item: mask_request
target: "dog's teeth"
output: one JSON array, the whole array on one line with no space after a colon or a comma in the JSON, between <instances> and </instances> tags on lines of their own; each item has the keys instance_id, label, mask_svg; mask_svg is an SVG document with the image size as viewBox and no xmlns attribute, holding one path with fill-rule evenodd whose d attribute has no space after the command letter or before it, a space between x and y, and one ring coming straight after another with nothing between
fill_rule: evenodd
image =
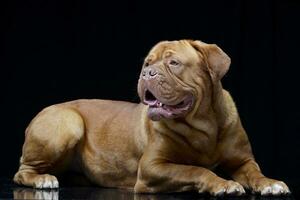
<instances>
[{"instance_id":1,"label":"dog's teeth","mask_svg":"<svg viewBox=\"0 0 300 200\"><path fill-rule=\"evenodd\" d=\"M162 103L160 101L158 104L159 107L162 107Z\"/></svg>"}]
</instances>

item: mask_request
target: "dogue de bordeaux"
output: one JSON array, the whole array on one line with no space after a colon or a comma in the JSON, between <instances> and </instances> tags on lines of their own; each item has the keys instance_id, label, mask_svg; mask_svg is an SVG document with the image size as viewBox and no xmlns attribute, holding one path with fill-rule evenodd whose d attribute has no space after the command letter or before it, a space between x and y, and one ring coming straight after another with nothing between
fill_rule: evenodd
<instances>
[{"instance_id":1,"label":"dogue de bordeaux","mask_svg":"<svg viewBox=\"0 0 300 200\"><path fill-rule=\"evenodd\" d=\"M138 94L141 100L140 104L108 100L82 99L49 106L40 112L31 122L27 128L18 172L14 175L14 182L20 184L37 188L55 188L60 187L56 175L69 171L74 171L81 174L92 183L101 186L131 189L137 193L177 192L195 190L201 193L206 192L212 195L241 195L245 193L245 189L264 195L278 195L291 193L284 182L268 178L264 176L254 158L248 138L242 125L234 102L228 92L222 88L221 79L229 69L231 59L216 45L194 40L181 40L177 41L161 41L153 47L145 59L138 82ZM212 171L218 166L233 179L229 180L222 178Z\"/></svg>"}]
</instances>

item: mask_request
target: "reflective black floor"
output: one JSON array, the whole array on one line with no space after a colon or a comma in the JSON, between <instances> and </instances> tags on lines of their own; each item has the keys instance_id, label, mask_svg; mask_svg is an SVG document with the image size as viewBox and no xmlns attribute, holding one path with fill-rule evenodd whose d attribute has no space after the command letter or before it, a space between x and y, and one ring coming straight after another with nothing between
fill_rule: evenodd
<instances>
[{"instance_id":1,"label":"reflective black floor","mask_svg":"<svg viewBox=\"0 0 300 200\"><path fill-rule=\"evenodd\" d=\"M57 190L38 190L30 188L22 187L16 185L12 183L9 179L5 178L0 178L0 199L56 199L91 199L95 200L99 199L104 200L127 200L131 199L138 200L161 200L159 199L168 200L193 199L204 200L230 199L241 200L295 200L300 198L299 191L300 187L290 187L293 193L291 196L279 197L264 197L252 195L248 195L241 197L219 197L217 198L206 195L201 195L197 193L185 193L167 194L149 195L133 194L132 192L124 190L113 189L94 187L62 187Z\"/></svg>"}]
</instances>

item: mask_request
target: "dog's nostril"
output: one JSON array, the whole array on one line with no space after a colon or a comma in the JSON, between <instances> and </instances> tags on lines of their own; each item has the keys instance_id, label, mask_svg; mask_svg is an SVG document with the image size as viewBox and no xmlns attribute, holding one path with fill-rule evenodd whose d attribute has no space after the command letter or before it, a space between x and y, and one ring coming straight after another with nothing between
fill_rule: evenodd
<instances>
[{"instance_id":1,"label":"dog's nostril","mask_svg":"<svg viewBox=\"0 0 300 200\"><path fill-rule=\"evenodd\" d=\"M143 70L142 73L143 78L148 78L146 79L150 78L153 78L158 74L156 70L151 68L147 68Z\"/></svg>"},{"instance_id":2,"label":"dog's nostril","mask_svg":"<svg viewBox=\"0 0 300 200\"><path fill-rule=\"evenodd\" d=\"M152 70L150 70L149 73L150 76L154 76L158 73L156 71Z\"/></svg>"}]
</instances>

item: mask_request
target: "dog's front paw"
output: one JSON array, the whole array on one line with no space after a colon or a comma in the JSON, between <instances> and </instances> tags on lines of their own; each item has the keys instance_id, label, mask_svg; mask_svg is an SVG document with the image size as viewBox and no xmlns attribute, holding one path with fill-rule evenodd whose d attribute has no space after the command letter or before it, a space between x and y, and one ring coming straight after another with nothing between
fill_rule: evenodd
<instances>
[{"instance_id":1,"label":"dog's front paw","mask_svg":"<svg viewBox=\"0 0 300 200\"><path fill-rule=\"evenodd\" d=\"M245 194L245 191L242 185L241 185L237 182L229 180L224 180L220 182L216 182L212 183L208 190L209 193L214 196L232 195L236 195L239 196Z\"/></svg>"},{"instance_id":2,"label":"dog's front paw","mask_svg":"<svg viewBox=\"0 0 300 200\"><path fill-rule=\"evenodd\" d=\"M260 178L254 181L252 185L253 192L258 193L265 196L270 195L283 195L290 194L290 191L288 187L284 182L271 179L264 177L262 178Z\"/></svg>"},{"instance_id":3,"label":"dog's front paw","mask_svg":"<svg viewBox=\"0 0 300 200\"><path fill-rule=\"evenodd\" d=\"M44 174L36 176L34 182L34 186L33 184L34 188L42 189L45 188L53 189L51 188L58 188L59 186L59 185L58 181L56 177L48 174Z\"/></svg>"}]
</instances>

